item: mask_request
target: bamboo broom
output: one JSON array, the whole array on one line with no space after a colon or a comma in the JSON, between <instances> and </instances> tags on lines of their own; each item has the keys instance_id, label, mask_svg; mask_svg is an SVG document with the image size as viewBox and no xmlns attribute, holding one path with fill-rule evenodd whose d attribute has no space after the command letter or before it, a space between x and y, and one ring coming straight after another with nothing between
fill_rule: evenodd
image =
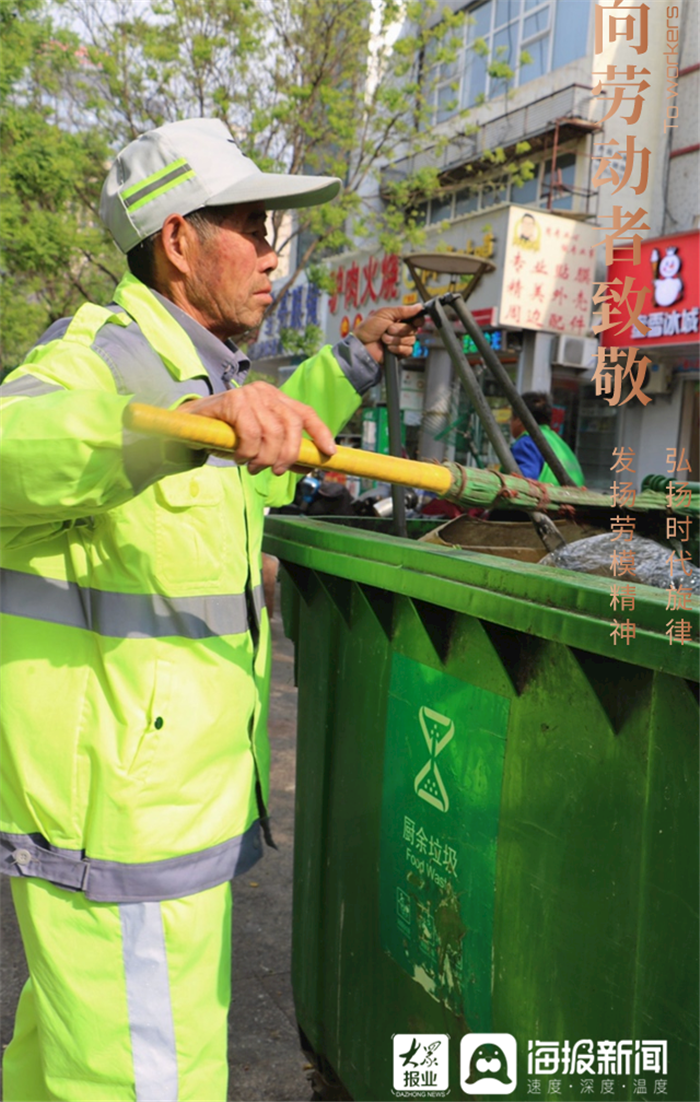
<instances>
[{"instance_id":1,"label":"bamboo broom","mask_svg":"<svg viewBox=\"0 0 700 1102\"><path fill-rule=\"evenodd\" d=\"M557 512L564 506L585 506L619 510L628 507L616 504L612 496L578 487L544 484L523 477L449 463L442 464L414 461L340 446L334 456L326 456L310 440L302 439L297 464L312 469L318 468L429 491L461 507L508 508ZM184 441L191 446L232 453L237 445L236 435L230 424L214 419L131 402L125 413L125 425L132 431ZM676 492L678 501L664 492L648 490L636 494L633 512L669 511L679 515L697 516L700 511L700 495L696 492L685 494Z\"/></svg>"}]
</instances>

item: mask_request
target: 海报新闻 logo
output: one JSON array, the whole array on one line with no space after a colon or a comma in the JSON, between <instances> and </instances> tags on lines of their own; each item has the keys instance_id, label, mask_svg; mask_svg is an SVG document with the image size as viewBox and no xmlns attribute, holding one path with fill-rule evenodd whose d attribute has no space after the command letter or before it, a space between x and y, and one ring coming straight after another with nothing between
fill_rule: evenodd
<instances>
[{"instance_id":1,"label":"\u6d77\u62a5\u65b0\u95fb logo","mask_svg":"<svg viewBox=\"0 0 700 1102\"><path fill-rule=\"evenodd\" d=\"M466 1094L476 1095L511 1094L515 1089L517 1082L517 1042L512 1035L504 1033L471 1033L463 1037L460 1046L460 1085Z\"/></svg>"}]
</instances>

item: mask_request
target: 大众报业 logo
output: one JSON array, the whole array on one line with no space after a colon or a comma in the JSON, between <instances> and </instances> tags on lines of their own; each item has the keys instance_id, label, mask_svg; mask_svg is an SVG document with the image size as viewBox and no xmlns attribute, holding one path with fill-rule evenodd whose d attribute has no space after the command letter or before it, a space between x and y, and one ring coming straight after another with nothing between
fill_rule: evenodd
<instances>
[{"instance_id":1,"label":"\u5927\u4f17\u62a5\u4e1a logo","mask_svg":"<svg viewBox=\"0 0 700 1102\"><path fill-rule=\"evenodd\" d=\"M401 1095L412 1092L420 1096L428 1095L432 1092L446 1092L448 1088L449 1062L449 1036L445 1034L430 1034L411 1033L393 1035L393 1090Z\"/></svg>"},{"instance_id":2,"label":"\u5927\u4f17\u62a5\u4e1a logo","mask_svg":"<svg viewBox=\"0 0 700 1102\"><path fill-rule=\"evenodd\" d=\"M460 1046L460 1084L465 1094L478 1095L511 1094L515 1089L517 1082L517 1042L512 1035L504 1033L471 1033L463 1037Z\"/></svg>"}]
</instances>

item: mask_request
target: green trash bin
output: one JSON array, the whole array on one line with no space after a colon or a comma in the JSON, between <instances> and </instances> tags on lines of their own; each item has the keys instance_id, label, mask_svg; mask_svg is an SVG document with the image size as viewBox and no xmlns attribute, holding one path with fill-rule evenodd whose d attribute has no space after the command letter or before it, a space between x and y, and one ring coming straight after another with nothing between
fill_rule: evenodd
<instances>
[{"instance_id":1,"label":"green trash bin","mask_svg":"<svg viewBox=\"0 0 700 1102\"><path fill-rule=\"evenodd\" d=\"M667 610L667 592L638 585L634 611L611 610L609 580L460 551L452 552L327 523L277 517L268 520L265 548L283 563L282 607L286 632L294 640L299 691L292 985L300 1030L327 1078L335 1076L352 1098L372 1102L399 1097L442 1097L446 1054L449 1098L570 1099L698 1099L698 614ZM614 618L633 621L637 635L627 643L612 636ZM666 633L673 617L691 625L684 643Z\"/></svg>"}]
</instances>

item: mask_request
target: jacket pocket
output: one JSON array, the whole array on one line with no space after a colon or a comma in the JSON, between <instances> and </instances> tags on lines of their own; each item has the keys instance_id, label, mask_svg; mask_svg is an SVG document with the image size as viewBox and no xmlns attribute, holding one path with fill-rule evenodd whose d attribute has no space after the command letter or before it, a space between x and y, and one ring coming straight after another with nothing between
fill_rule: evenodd
<instances>
[{"instance_id":1,"label":"jacket pocket","mask_svg":"<svg viewBox=\"0 0 700 1102\"><path fill-rule=\"evenodd\" d=\"M163 654L158 654L154 663L153 686L151 697L143 716L143 726L124 748L125 758L125 772L130 781L142 782L147 779L165 728L172 719L170 706L171 700L172 664Z\"/></svg>"},{"instance_id":2,"label":"jacket pocket","mask_svg":"<svg viewBox=\"0 0 700 1102\"><path fill-rule=\"evenodd\" d=\"M155 486L156 514L155 524L156 560L156 574L165 587L185 587L188 593L206 592L221 579L227 557L230 553L228 527L225 522L224 495L219 471L215 468L208 470L204 468L164 478Z\"/></svg>"}]
</instances>

